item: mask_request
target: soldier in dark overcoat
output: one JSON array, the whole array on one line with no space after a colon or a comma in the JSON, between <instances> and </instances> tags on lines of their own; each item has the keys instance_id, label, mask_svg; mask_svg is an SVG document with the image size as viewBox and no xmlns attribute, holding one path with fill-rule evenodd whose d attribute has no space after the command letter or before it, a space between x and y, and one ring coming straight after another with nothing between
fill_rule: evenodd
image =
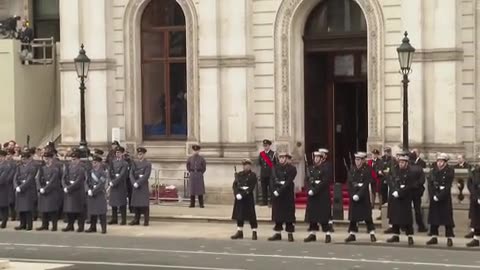
<instances>
[{"instance_id":1,"label":"soldier in dark overcoat","mask_svg":"<svg viewBox=\"0 0 480 270\"><path fill-rule=\"evenodd\" d=\"M128 163L124 159L124 155L125 149L122 147L117 147L116 152L116 159L112 162L112 166L110 169L110 174L109 185L110 191L109 200L109 204L112 208L112 215L111 219L108 224L110 225L114 224L118 224L118 211L120 211L121 216L121 220L120 225L126 225L127 203L127 191L126 180L129 176L128 173Z\"/></svg>"},{"instance_id":2,"label":"soldier in dark overcoat","mask_svg":"<svg viewBox=\"0 0 480 270\"><path fill-rule=\"evenodd\" d=\"M63 232L74 231L74 223L77 219L78 227L77 232L83 232L84 230L86 210L86 198L85 187L86 173L85 168L80 159L80 154L78 151L74 151L71 155L71 160L65 173L62 183L64 194L64 212L67 216L67 224L66 228L62 229Z\"/></svg>"},{"instance_id":3,"label":"soldier in dark overcoat","mask_svg":"<svg viewBox=\"0 0 480 270\"><path fill-rule=\"evenodd\" d=\"M331 234L329 222L331 219L331 201L330 186L333 179L332 172L329 167L323 165L326 161L326 156L319 152L314 152L314 156L313 165L308 168L307 173L308 182L307 183L307 193L308 195L306 212L305 213L305 221L309 223L309 236L303 240L306 242L316 241L316 234L319 230L319 225L321 223L322 231L326 233L325 240L326 244L331 242Z\"/></svg>"},{"instance_id":4,"label":"soldier in dark overcoat","mask_svg":"<svg viewBox=\"0 0 480 270\"><path fill-rule=\"evenodd\" d=\"M410 166L409 163L410 158L407 156L399 157L399 168L389 176L389 204L391 213L390 222L392 224L393 236L386 241L389 243L400 242L400 230L404 230L408 238L408 244L413 245L414 243L412 235L414 234L413 228L412 205L413 196L412 191L415 187L415 183L419 177L424 177L423 169L416 166Z\"/></svg>"},{"instance_id":5,"label":"soldier in dark overcoat","mask_svg":"<svg viewBox=\"0 0 480 270\"><path fill-rule=\"evenodd\" d=\"M283 224L285 224L285 229L288 234L288 242L294 242L293 233L295 230L294 224L296 220L295 215L295 189L294 180L298 171L295 166L289 164L287 160L291 155L287 153L281 153L278 155L279 161L278 165L274 167L272 174L272 220L275 224L274 228L275 234L267 240L271 241L277 241L282 239L281 234L283 230Z\"/></svg>"},{"instance_id":6,"label":"soldier in dark overcoat","mask_svg":"<svg viewBox=\"0 0 480 270\"><path fill-rule=\"evenodd\" d=\"M204 196L205 192L204 175L206 171L206 161L200 154L201 146L195 143L192 147L193 152L192 156L187 159L186 168L189 173L189 184L190 204L190 208L195 208L195 197L198 196L198 200L199 202L200 208L204 208Z\"/></svg>"},{"instance_id":7,"label":"soldier in dark overcoat","mask_svg":"<svg viewBox=\"0 0 480 270\"><path fill-rule=\"evenodd\" d=\"M387 204L388 200L388 187L387 178L384 174L384 172L387 168L391 168L393 162L392 151L390 147L385 147L384 150L384 155L381 157L383 171L379 173L381 184L379 192L381 197L381 205Z\"/></svg>"},{"instance_id":8,"label":"soldier in dark overcoat","mask_svg":"<svg viewBox=\"0 0 480 270\"><path fill-rule=\"evenodd\" d=\"M150 207L149 209L150 202L149 181L152 169L152 164L145 157L147 149L143 147L137 147L137 160L132 161L132 166L130 172L129 178L132 188L133 188L132 193L131 207L132 207L135 214L134 219L128 225L140 225L140 218L143 213L144 217L144 226L149 226L149 219Z\"/></svg>"},{"instance_id":9,"label":"soldier in dark overcoat","mask_svg":"<svg viewBox=\"0 0 480 270\"><path fill-rule=\"evenodd\" d=\"M58 205L60 204L62 189L59 167L55 165L53 159L54 157L52 152L44 153L45 165L40 168L40 172L37 179L37 188L39 192L38 197L38 210L42 216L42 226L35 230L41 231L49 229L49 222L52 222L52 231L57 231L58 215Z\"/></svg>"},{"instance_id":10,"label":"soldier in dark overcoat","mask_svg":"<svg viewBox=\"0 0 480 270\"><path fill-rule=\"evenodd\" d=\"M272 141L267 139L263 139L263 146L264 150L260 152L258 158L258 162L260 169L260 177L262 197L262 205L267 205L270 197L271 192L271 187L270 185L271 181L272 169L277 163L275 152L271 149Z\"/></svg>"},{"instance_id":11,"label":"soldier in dark overcoat","mask_svg":"<svg viewBox=\"0 0 480 270\"><path fill-rule=\"evenodd\" d=\"M470 193L470 206L469 210L470 218L470 227L473 228L473 238L468 244L467 242L467 247L476 247L480 246L480 163L478 165L470 169L469 178L467 184L468 189Z\"/></svg>"},{"instance_id":12,"label":"soldier in dark overcoat","mask_svg":"<svg viewBox=\"0 0 480 270\"><path fill-rule=\"evenodd\" d=\"M90 173L87 178L87 211L90 216L90 228L85 231L87 233L92 233L97 231L97 221L100 221L102 235L107 232L107 223L106 216L107 210L106 189L109 177L108 170L103 166L102 161L102 157L98 156L94 156L92 160L92 169Z\"/></svg>"},{"instance_id":13,"label":"soldier in dark overcoat","mask_svg":"<svg viewBox=\"0 0 480 270\"><path fill-rule=\"evenodd\" d=\"M350 199L349 208L349 218L350 222L349 229L349 235L345 240L345 242L349 242L356 241L355 233L358 233L358 222L365 221L367 229L370 235L371 242L376 242L375 229L372 218L372 209L369 188L369 186L372 180L371 168L366 163L365 159L367 154L363 152L359 152L355 154L355 166L349 171L348 178L348 187Z\"/></svg>"},{"instance_id":14,"label":"soldier in dark overcoat","mask_svg":"<svg viewBox=\"0 0 480 270\"><path fill-rule=\"evenodd\" d=\"M21 155L22 162L17 168L16 174L14 178L14 186L16 193L16 210L19 214L20 218L20 222L19 226L15 227L16 230L32 230L33 222L33 213L35 208L36 192L36 185L35 178L37 174L38 170L37 166L33 164L33 161L31 157L31 153L27 151L28 152L22 152Z\"/></svg>"},{"instance_id":15,"label":"soldier in dark overcoat","mask_svg":"<svg viewBox=\"0 0 480 270\"><path fill-rule=\"evenodd\" d=\"M461 154L457 156L457 164L453 165L454 169L467 169L469 173L469 177L471 174L472 168L475 169L474 166L470 165L465 159L465 154ZM457 179L458 185L459 190L463 190L465 186L466 185L467 185L467 189L470 191L468 184L468 179ZM465 238L470 239L474 238L474 228L470 226L470 230L465 236ZM472 202L470 199L470 204L468 217L471 221L472 211ZM467 182L464 181L466 180Z\"/></svg>"},{"instance_id":16,"label":"soldier in dark overcoat","mask_svg":"<svg viewBox=\"0 0 480 270\"><path fill-rule=\"evenodd\" d=\"M8 180L9 178L7 185L9 186L9 190L10 190L8 199L9 201L9 214L11 218L11 222L16 220L15 199L15 191L13 183L14 178L17 168L19 161L18 161L14 159L15 151L14 149L10 149L8 150L7 151L7 155L6 159L10 166L10 173L8 176Z\"/></svg>"},{"instance_id":17,"label":"soldier in dark overcoat","mask_svg":"<svg viewBox=\"0 0 480 270\"><path fill-rule=\"evenodd\" d=\"M429 200L430 202L428 219L430 226L430 233L432 237L427 243L427 245L439 244L437 238L439 234L439 226L445 226L447 241L447 246L453 246L454 228L453 209L452 204L451 189L453 182L455 173L453 168L448 165L449 155L442 153L437 156L437 165L433 168L428 182Z\"/></svg>"},{"instance_id":18,"label":"soldier in dark overcoat","mask_svg":"<svg viewBox=\"0 0 480 270\"><path fill-rule=\"evenodd\" d=\"M8 218L10 189L12 188L8 181L12 180L9 178L11 169L10 162L6 160L7 152L0 149L0 216L1 220L0 229L5 229L7 224Z\"/></svg>"},{"instance_id":19,"label":"soldier in dark overcoat","mask_svg":"<svg viewBox=\"0 0 480 270\"><path fill-rule=\"evenodd\" d=\"M249 158L242 161L243 169L241 172L235 172L233 186L232 185L233 193L235 198L232 216L232 219L237 221L237 232L231 236L231 239L243 239L243 227L245 221L249 221L252 231L252 240L257 240L257 231L258 225L255 207L254 190L257 184L257 176L252 170L252 162Z\"/></svg>"}]
</instances>

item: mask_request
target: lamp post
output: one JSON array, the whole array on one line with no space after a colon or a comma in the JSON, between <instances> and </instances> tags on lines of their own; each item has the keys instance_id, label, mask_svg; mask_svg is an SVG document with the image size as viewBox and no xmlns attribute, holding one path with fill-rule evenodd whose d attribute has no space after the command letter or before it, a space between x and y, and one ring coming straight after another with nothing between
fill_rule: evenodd
<instances>
[{"instance_id":1,"label":"lamp post","mask_svg":"<svg viewBox=\"0 0 480 270\"><path fill-rule=\"evenodd\" d=\"M88 156L88 148L86 138L86 134L85 111L85 89L86 91L85 82L86 77L87 79L90 63L90 59L88 58L84 49L84 45L82 44L80 49L79 54L74 60L77 75L80 80L80 115L81 113L80 126L81 132L79 148L82 154L83 159Z\"/></svg>"},{"instance_id":2,"label":"lamp post","mask_svg":"<svg viewBox=\"0 0 480 270\"><path fill-rule=\"evenodd\" d=\"M400 65L400 71L403 76L403 81L402 79L403 87L403 150L408 152L409 146L409 140L408 135L409 131L408 114L408 85L409 81L408 76L411 71L411 67L413 56L415 52L415 48L411 46L410 41L408 37L408 33L406 31L401 45L397 49L398 56Z\"/></svg>"}]
</instances>

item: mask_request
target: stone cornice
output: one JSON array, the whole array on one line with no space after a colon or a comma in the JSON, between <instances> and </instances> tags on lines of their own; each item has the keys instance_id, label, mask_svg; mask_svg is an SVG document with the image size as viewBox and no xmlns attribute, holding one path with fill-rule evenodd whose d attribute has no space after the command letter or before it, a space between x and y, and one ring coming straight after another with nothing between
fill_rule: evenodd
<instances>
[{"instance_id":1,"label":"stone cornice","mask_svg":"<svg viewBox=\"0 0 480 270\"><path fill-rule=\"evenodd\" d=\"M110 70L114 70L115 68L115 60L113 59L91 59L91 63L90 66L89 71ZM66 60L64 59L59 61L59 70L62 71L75 71L75 65L73 60Z\"/></svg>"},{"instance_id":2,"label":"stone cornice","mask_svg":"<svg viewBox=\"0 0 480 270\"><path fill-rule=\"evenodd\" d=\"M199 56L199 68L209 68L230 67L253 67L255 64L255 57L251 55L244 56Z\"/></svg>"},{"instance_id":3,"label":"stone cornice","mask_svg":"<svg viewBox=\"0 0 480 270\"><path fill-rule=\"evenodd\" d=\"M462 48L441 48L439 49L427 49L419 50L415 53L413 61L416 62L426 62L447 61L463 61L464 58L463 54L464 52Z\"/></svg>"}]
</instances>

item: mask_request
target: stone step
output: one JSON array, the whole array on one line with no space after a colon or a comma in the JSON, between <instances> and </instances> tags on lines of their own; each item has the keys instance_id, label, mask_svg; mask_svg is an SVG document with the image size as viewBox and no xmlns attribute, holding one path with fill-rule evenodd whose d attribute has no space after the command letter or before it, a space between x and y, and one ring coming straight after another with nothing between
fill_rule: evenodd
<instances>
[{"instance_id":1,"label":"stone step","mask_svg":"<svg viewBox=\"0 0 480 270\"><path fill-rule=\"evenodd\" d=\"M11 270L33 270L31 269L40 270L58 270L67 269L71 268L72 264L61 264L51 263L22 262L9 262L9 267L5 268L0 268L0 269Z\"/></svg>"},{"instance_id":2,"label":"stone step","mask_svg":"<svg viewBox=\"0 0 480 270\"><path fill-rule=\"evenodd\" d=\"M0 269L9 269L10 265L10 262L7 260L0 260Z\"/></svg>"}]
</instances>

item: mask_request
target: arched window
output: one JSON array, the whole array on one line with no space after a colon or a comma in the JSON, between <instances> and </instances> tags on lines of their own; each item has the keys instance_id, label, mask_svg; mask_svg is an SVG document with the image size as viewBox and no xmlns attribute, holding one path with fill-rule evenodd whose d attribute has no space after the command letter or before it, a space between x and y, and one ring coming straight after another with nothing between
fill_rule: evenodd
<instances>
[{"instance_id":1,"label":"arched window","mask_svg":"<svg viewBox=\"0 0 480 270\"><path fill-rule=\"evenodd\" d=\"M141 23L141 38L142 94L143 134L144 140L181 139L186 139L187 133L187 102L186 57L186 36L185 17L181 8L175 0L152 0L147 6L142 16Z\"/></svg>"},{"instance_id":2,"label":"arched window","mask_svg":"<svg viewBox=\"0 0 480 270\"><path fill-rule=\"evenodd\" d=\"M313 10L308 19L305 29L305 35L310 37L323 35L331 33L342 33L363 32L367 31L366 21L362 11L358 5L352 0L326 0L320 4Z\"/></svg>"}]
</instances>

